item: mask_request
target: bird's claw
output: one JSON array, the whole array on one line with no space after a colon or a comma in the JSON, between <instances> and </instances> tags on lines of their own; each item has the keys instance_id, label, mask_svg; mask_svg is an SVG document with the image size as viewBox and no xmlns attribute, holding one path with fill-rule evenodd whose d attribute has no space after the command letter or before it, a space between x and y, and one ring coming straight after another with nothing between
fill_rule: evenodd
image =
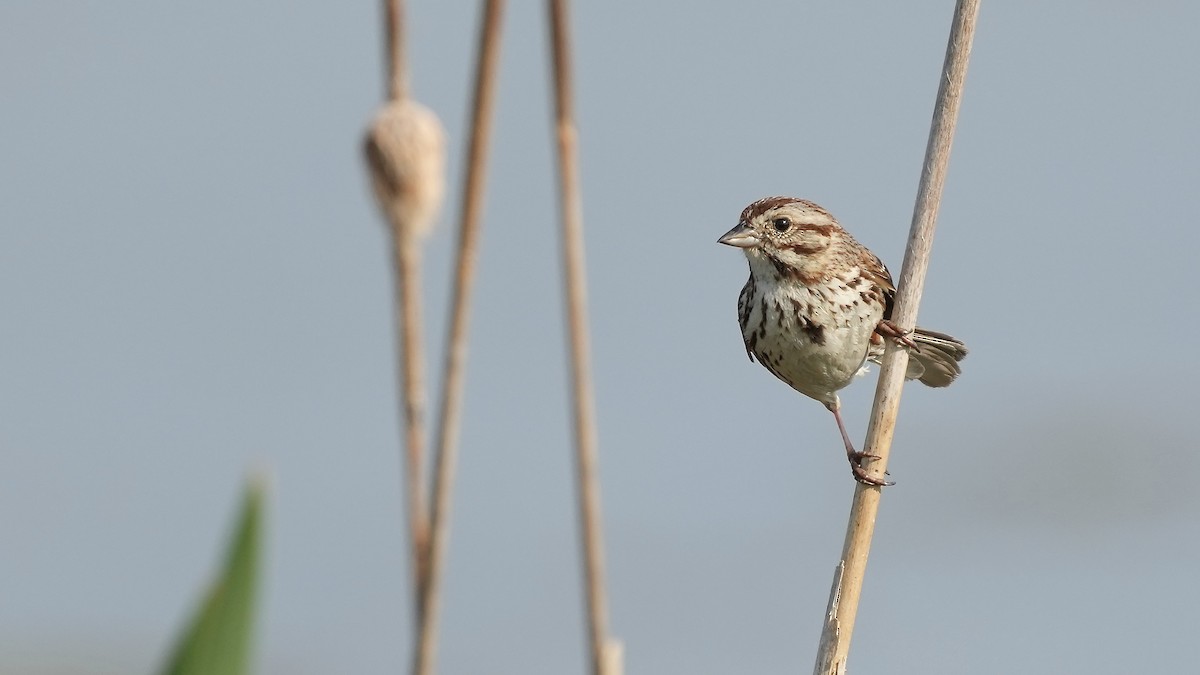
<instances>
[{"instance_id":1,"label":"bird's claw","mask_svg":"<svg viewBox=\"0 0 1200 675\"><path fill-rule=\"evenodd\" d=\"M885 337L890 338L898 345L909 348L915 351L920 351L920 347L909 337L913 332L912 330L903 330L888 318L880 321L874 331Z\"/></svg>"},{"instance_id":2,"label":"bird's claw","mask_svg":"<svg viewBox=\"0 0 1200 675\"><path fill-rule=\"evenodd\" d=\"M883 487L896 485L894 481L889 481L883 478L877 478L868 474L862 464L863 460L870 459L881 459L878 455L869 454L864 452L857 451L853 453L849 453L848 457L853 475L856 481L865 485L877 487ZM891 475L886 470L884 475Z\"/></svg>"}]
</instances>

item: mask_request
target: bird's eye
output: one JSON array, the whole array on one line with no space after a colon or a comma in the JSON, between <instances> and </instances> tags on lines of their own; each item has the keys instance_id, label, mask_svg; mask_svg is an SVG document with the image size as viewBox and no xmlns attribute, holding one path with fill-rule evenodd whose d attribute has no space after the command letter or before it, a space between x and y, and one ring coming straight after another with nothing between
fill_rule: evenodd
<instances>
[{"instance_id":1,"label":"bird's eye","mask_svg":"<svg viewBox=\"0 0 1200 675\"><path fill-rule=\"evenodd\" d=\"M779 217L772 220L772 225L777 232L786 232L791 226L791 222L789 218L783 217Z\"/></svg>"}]
</instances>

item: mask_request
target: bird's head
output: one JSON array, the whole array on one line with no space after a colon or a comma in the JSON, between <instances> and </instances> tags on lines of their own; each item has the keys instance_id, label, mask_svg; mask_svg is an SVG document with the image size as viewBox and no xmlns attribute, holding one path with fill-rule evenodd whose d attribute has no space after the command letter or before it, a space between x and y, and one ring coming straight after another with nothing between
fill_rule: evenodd
<instances>
[{"instance_id":1,"label":"bird's head","mask_svg":"<svg viewBox=\"0 0 1200 675\"><path fill-rule=\"evenodd\" d=\"M788 197L771 197L757 200L744 209L737 225L721 237L717 242L743 249L752 260L758 256L765 256L796 267L803 267L803 261L826 251L841 233L841 228L831 214L814 202Z\"/></svg>"}]
</instances>

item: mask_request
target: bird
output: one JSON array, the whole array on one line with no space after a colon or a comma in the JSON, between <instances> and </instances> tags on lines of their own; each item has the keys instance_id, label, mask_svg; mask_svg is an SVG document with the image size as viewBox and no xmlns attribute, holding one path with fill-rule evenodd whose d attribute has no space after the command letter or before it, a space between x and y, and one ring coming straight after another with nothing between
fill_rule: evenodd
<instances>
[{"instance_id":1,"label":"bird","mask_svg":"<svg viewBox=\"0 0 1200 675\"><path fill-rule=\"evenodd\" d=\"M834 415L855 480L876 487L893 483L867 474L864 461L878 457L855 450L843 422L838 392L866 370L866 361L880 363L888 338L910 350L906 379L916 379L930 387L947 387L962 373L959 364L968 352L963 342L947 334L918 328L906 332L891 321L896 289L888 269L877 256L851 236L828 211L810 200L779 196L757 200L743 210L737 224L717 241L743 250L751 273L738 298L738 318L747 355L795 390L823 404Z\"/></svg>"}]
</instances>

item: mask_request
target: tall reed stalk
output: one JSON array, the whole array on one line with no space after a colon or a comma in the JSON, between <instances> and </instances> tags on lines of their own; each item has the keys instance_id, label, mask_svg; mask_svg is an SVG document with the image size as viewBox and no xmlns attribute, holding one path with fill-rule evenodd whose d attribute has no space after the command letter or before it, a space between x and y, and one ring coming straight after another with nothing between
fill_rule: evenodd
<instances>
[{"instance_id":1,"label":"tall reed stalk","mask_svg":"<svg viewBox=\"0 0 1200 675\"><path fill-rule=\"evenodd\" d=\"M450 310L450 326L447 336L435 449L430 538L425 580L420 597L418 638L412 668L413 675L429 675L434 672L434 665L445 553L447 548L466 366L469 319L485 186L487 157L490 145L493 103L499 56L501 29L505 0L485 0L479 35L469 143L467 152L454 282Z\"/></svg>"},{"instance_id":2,"label":"tall reed stalk","mask_svg":"<svg viewBox=\"0 0 1200 675\"><path fill-rule=\"evenodd\" d=\"M587 629L593 675L619 675L621 668L620 645L608 636L598 461L597 434L591 373L582 210L578 164L577 131L574 115L571 39L566 0L547 0L549 20L554 97L560 215L562 223L562 259L571 391L577 490L583 564Z\"/></svg>"},{"instance_id":3,"label":"tall reed stalk","mask_svg":"<svg viewBox=\"0 0 1200 675\"><path fill-rule=\"evenodd\" d=\"M421 265L424 239L434 226L443 197L445 181L445 135L437 115L410 98L404 46L403 0L384 0L386 87L388 97L369 127L364 144L365 156L376 198L390 226L394 287L399 401L401 405L400 421L405 445L404 480L411 561L414 615L418 613L425 578L429 531L424 459L426 440L425 421L426 393L421 302Z\"/></svg>"},{"instance_id":4,"label":"tall reed stalk","mask_svg":"<svg viewBox=\"0 0 1200 675\"><path fill-rule=\"evenodd\" d=\"M955 9L912 221L891 320L908 330L915 326L919 302L922 294L942 192L978 14L979 0L958 0ZM815 675L844 675L882 488L858 483L855 490L842 556L836 569L814 671ZM863 452L879 457L867 467L873 477L882 478L885 474L908 358L908 353L887 341Z\"/></svg>"}]
</instances>

